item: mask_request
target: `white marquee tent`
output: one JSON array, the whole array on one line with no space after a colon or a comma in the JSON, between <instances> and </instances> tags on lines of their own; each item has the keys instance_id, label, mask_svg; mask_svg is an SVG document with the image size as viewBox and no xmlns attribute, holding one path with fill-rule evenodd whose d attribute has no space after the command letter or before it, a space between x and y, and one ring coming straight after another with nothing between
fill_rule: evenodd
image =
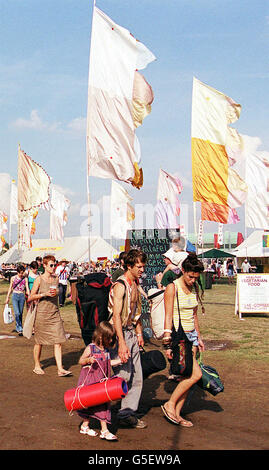
<instances>
[{"instance_id":1,"label":"white marquee tent","mask_svg":"<svg viewBox=\"0 0 269 470\"><path fill-rule=\"evenodd\" d=\"M32 239L32 248L26 251L19 253L17 243L0 257L0 263L13 263L20 262L29 263L34 260L38 256L44 257L45 255L52 254L59 261L64 258L70 261L79 263L88 261L88 237L79 236L77 237L66 237L63 243L48 239ZM112 259L120 253L103 239L97 236L90 237L90 250L91 260L95 261L100 257L107 257L108 259Z\"/></svg>"},{"instance_id":2,"label":"white marquee tent","mask_svg":"<svg viewBox=\"0 0 269 470\"><path fill-rule=\"evenodd\" d=\"M269 235L269 232L266 232L257 230L257 231L252 232L252 234L240 244L237 248L233 250L233 254L238 258L262 258L269 257L269 248L263 248L263 235Z\"/></svg>"}]
</instances>

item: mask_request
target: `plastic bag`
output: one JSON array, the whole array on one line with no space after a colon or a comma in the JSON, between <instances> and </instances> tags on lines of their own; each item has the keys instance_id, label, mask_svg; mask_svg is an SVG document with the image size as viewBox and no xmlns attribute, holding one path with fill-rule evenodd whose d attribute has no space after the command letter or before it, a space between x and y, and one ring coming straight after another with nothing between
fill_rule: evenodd
<instances>
[{"instance_id":1,"label":"plastic bag","mask_svg":"<svg viewBox=\"0 0 269 470\"><path fill-rule=\"evenodd\" d=\"M9 324L13 322L14 321L14 317L12 311L12 309L7 305L9 304L5 304L5 305L3 313L3 319L5 324Z\"/></svg>"}]
</instances>

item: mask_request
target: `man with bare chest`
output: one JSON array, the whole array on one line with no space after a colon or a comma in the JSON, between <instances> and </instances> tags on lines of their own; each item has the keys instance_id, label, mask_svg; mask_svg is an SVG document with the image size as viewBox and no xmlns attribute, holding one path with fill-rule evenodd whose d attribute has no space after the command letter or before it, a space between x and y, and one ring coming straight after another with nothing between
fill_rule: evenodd
<instances>
[{"instance_id":1,"label":"man with bare chest","mask_svg":"<svg viewBox=\"0 0 269 470\"><path fill-rule=\"evenodd\" d=\"M127 255L124 266L124 274L117 279L110 292L109 308L111 315L111 320L115 328L117 336L117 347L110 351L111 359L119 357L121 361L120 365L113 368L115 374L123 378L128 383L128 394L121 400L121 407L118 414L119 424L128 427L145 428L146 424L137 418L136 415L142 390L143 382L143 378L139 348L144 345L141 322L140 318L141 314L141 295L138 289L139 285L139 278L142 276L147 259L145 254L138 250L130 250Z\"/></svg>"}]
</instances>

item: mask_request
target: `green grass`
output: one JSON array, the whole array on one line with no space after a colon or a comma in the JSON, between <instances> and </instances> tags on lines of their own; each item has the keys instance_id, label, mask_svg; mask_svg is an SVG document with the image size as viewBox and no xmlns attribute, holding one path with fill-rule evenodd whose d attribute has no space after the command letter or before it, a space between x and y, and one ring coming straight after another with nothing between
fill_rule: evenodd
<instances>
[{"instance_id":1,"label":"green grass","mask_svg":"<svg viewBox=\"0 0 269 470\"><path fill-rule=\"evenodd\" d=\"M253 315L243 316L243 320L239 319L238 315L235 315L234 306L236 289L235 285L214 284L211 289L206 289L204 295L205 316L203 315L199 306L198 315L202 337L209 345L211 341L223 342L227 341L228 345L227 348L219 350L206 350L205 354L207 358L212 359L216 356L232 362L235 367L242 360L254 360L264 361L269 364L269 338L268 334L269 316ZM64 321L65 330L74 334L80 332L75 307L70 301L67 301L65 307L61 309L61 315ZM3 312L3 308L6 294L9 283L0 279L0 308ZM3 318L1 315L0 328L1 331L11 331L13 327L3 324Z\"/></svg>"}]
</instances>

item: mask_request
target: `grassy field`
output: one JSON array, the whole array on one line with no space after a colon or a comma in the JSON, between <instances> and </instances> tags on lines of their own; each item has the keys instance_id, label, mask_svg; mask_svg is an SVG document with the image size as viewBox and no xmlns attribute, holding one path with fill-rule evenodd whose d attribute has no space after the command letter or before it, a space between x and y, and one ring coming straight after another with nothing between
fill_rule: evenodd
<instances>
[{"instance_id":1,"label":"grassy field","mask_svg":"<svg viewBox=\"0 0 269 470\"><path fill-rule=\"evenodd\" d=\"M232 361L234 365L242 360L259 360L269 363L269 335L267 334L269 322L269 316L257 315L244 315L241 321L234 311L236 286L234 285L220 284L214 284L211 289L206 289L204 295L205 314L203 316L200 307L198 312L201 333L206 345L206 357L209 359L217 354L224 360ZM64 320L65 330L74 334L80 334L80 329L77 320L75 307L69 300L61 311ZM9 283L1 279L0 284L0 308L3 312L5 298ZM4 325L3 318L1 314L0 327L1 332L10 333L14 327L14 323L11 325ZM214 343L217 349L212 347ZM220 344L220 350L216 345Z\"/></svg>"}]
</instances>

